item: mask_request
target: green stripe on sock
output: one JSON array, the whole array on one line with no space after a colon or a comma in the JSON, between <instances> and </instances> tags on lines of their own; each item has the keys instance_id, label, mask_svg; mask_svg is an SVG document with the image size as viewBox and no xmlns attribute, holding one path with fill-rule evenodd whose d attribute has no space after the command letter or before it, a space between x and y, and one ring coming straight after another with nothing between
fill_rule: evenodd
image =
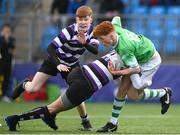
<instances>
[{"instance_id":1,"label":"green stripe on sock","mask_svg":"<svg viewBox=\"0 0 180 135\"><path fill-rule=\"evenodd\" d=\"M119 99L121 98L117 99L119 98L115 98L116 101L121 102L125 101L125 99Z\"/></svg>"},{"instance_id":2,"label":"green stripe on sock","mask_svg":"<svg viewBox=\"0 0 180 135\"><path fill-rule=\"evenodd\" d=\"M156 97L159 97L160 93L158 90Z\"/></svg>"},{"instance_id":3,"label":"green stripe on sock","mask_svg":"<svg viewBox=\"0 0 180 135\"><path fill-rule=\"evenodd\" d=\"M112 112L112 117L118 118L117 117L120 115Z\"/></svg>"},{"instance_id":4,"label":"green stripe on sock","mask_svg":"<svg viewBox=\"0 0 180 135\"><path fill-rule=\"evenodd\" d=\"M150 97L148 98L152 98L154 95L154 93L151 89L150 92Z\"/></svg>"},{"instance_id":5,"label":"green stripe on sock","mask_svg":"<svg viewBox=\"0 0 180 135\"><path fill-rule=\"evenodd\" d=\"M118 107L119 106L113 106L113 109L116 110L121 110L122 106Z\"/></svg>"}]
</instances>

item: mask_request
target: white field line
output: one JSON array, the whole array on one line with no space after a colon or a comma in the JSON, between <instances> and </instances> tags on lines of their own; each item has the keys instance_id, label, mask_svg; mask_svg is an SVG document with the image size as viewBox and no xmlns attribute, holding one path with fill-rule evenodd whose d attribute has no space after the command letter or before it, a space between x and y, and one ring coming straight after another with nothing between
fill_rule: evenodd
<instances>
[{"instance_id":1,"label":"white field line","mask_svg":"<svg viewBox=\"0 0 180 135\"><path fill-rule=\"evenodd\" d=\"M122 115L119 117L124 118L132 119L141 118L159 118L163 119L170 118L180 118L180 116L176 115L128 115L124 116ZM63 119L61 118L66 119L74 119L79 118L78 113L76 116L72 115L68 115L64 116L60 114L55 118L58 118ZM93 116L89 115L90 118L98 118L102 119L107 118L112 116L109 115L91 115ZM5 118L5 116L0 116L0 118Z\"/></svg>"},{"instance_id":2,"label":"white field line","mask_svg":"<svg viewBox=\"0 0 180 135\"><path fill-rule=\"evenodd\" d=\"M69 133L65 134L53 134L49 133L51 134L47 133L48 134L43 133L39 133L37 134L0 134L1 135L118 135L117 133L115 134L111 133L107 134L101 133L103 134L67 134ZM180 135L180 134L119 134L120 135Z\"/></svg>"},{"instance_id":3,"label":"white field line","mask_svg":"<svg viewBox=\"0 0 180 135\"><path fill-rule=\"evenodd\" d=\"M174 115L163 116L161 115L130 115L122 116L122 115L119 117L124 118L134 119L139 118L161 118L163 119L166 118L164 119L169 118L180 118L180 116ZM72 119L80 118L79 117L77 113L77 116L73 116L71 115L67 116L66 114L66 116L60 115L57 116L57 118ZM90 118L100 118L102 119L107 118L112 116L109 115L98 115L94 116L93 114L93 116L89 115Z\"/></svg>"}]
</instances>

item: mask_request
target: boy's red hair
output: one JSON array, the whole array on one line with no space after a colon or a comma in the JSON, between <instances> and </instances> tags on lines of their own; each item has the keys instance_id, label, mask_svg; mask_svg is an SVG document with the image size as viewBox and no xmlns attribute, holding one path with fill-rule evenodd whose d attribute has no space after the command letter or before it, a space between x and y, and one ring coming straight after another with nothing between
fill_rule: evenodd
<instances>
[{"instance_id":1,"label":"boy's red hair","mask_svg":"<svg viewBox=\"0 0 180 135\"><path fill-rule=\"evenodd\" d=\"M93 12L92 13L92 9L88 6L82 6L78 8L76 12L76 17L80 17L80 18L88 16L91 16Z\"/></svg>"},{"instance_id":2,"label":"boy's red hair","mask_svg":"<svg viewBox=\"0 0 180 135\"><path fill-rule=\"evenodd\" d=\"M102 22L94 28L93 32L93 36L95 37L106 36L107 35L114 30L114 28L110 21L104 21Z\"/></svg>"}]
</instances>

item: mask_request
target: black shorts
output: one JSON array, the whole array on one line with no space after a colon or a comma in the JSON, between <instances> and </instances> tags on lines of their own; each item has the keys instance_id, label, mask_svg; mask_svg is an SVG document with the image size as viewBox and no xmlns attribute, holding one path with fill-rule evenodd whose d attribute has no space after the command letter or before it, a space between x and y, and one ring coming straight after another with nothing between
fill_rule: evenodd
<instances>
[{"instance_id":1,"label":"black shorts","mask_svg":"<svg viewBox=\"0 0 180 135\"><path fill-rule=\"evenodd\" d=\"M37 71L45 73L52 76L56 76L58 72L59 73L60 73L63 79L65 79L67 82L67 78L68 74L72 71L71 70L77 66L79 66L79 63L78 63L71 67L71 68L70 72L61 72L57 69L57 65L53 63L51 59L49 58L51 57L47 57L43 62L39 70Z\"/></svg>"},{"instance_id":2,"label":"black shorts","mask_svg":"<svg viewBox=\"0 0 180 135\"><path fill-rule=\"evenodd\" d=\"M69 83L69 88L67 89L66 94L67 97L71 103L72 104L75 106L79 105L80 104L84 101L92 96L94 92L88 82L84 76L80 67L76 67L78 68L73 69L69 75L67 79L68 85Z\"/></svg>"}]
</instances>

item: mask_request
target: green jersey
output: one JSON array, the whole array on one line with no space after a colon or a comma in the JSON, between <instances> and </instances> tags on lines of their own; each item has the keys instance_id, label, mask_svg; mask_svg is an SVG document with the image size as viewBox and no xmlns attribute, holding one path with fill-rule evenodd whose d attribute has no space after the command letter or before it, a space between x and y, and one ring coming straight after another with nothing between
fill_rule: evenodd
<instances>
[{"instance_id":1,"label":"green jersey","mask_svg":"<svg viewBox=\"0 0 180 135\"><path fill-rule=\"evenodd\" d=\"M142 35L136 35L135 33L131 32L126 29L122 28L121 24L121 20L119 16L118 18L117 16L113 18L112 23L114 27L117 34L118 40L114 48L121 57L125 65L129 67L136 67L140 64L146 63L153 55L155 51L155 49L154 44L147 38Z\"/></svg>"}]
</instances>

